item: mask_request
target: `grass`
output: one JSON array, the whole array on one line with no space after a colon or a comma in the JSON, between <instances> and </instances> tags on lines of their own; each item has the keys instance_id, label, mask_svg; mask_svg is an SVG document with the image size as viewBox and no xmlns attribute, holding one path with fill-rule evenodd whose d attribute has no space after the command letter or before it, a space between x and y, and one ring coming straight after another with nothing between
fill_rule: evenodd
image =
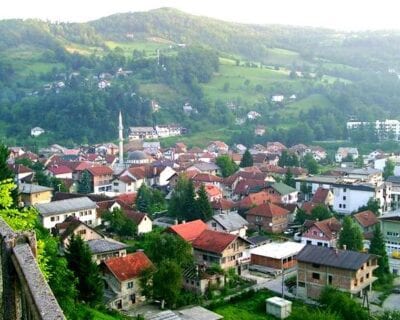
<instances>
[{"instance_id":1,"label":"grass","mask_svg":"<svg viewBox=\"0 0 400 320\"><path fill-rule=\"evenodd\" d=\"M113 50L117 47L121 48L124 52L126 56L132 56L132 53L134 50L143 51L145 52L146 56L157 56L157 49L163 50L163 53L165 53L165 50L170 50L170 46L173 42L169 43L164 41L157 41L153 37L148 41L144 41L124 42L106 41L105 43L107 47Z\"/></svg>"},{"instance_id":2,"label":"grass","mask_svg":"<svg viewBox=\"0 0 400 320\"><path fill-rule=\"evenodd\" d=\"M129 319L129 318L121 314L120 314L116 311L98 310L85 305L79 304L81 305L77 305L77 312L76 314L81 318L87 319L87 318L91 319L102 320L125 320Z\"/></svg>"},{"instance_id":3,"label":"grass","mask_svg":"<svg viewBox=\"0 0 400 320\"><path fill-rule=\"evenodd\" d=\"M266 50L266 54L265 63L267 63L273 65L278 65L291 66L294 64L298 64L296 65L302 64L307 62L302 58L298 52L288 50L279 48L271 48Z\"/></svg>"},{"instance_id":4,"label":"grass","mask_svg":"<svg viewBox=\"0 0 400 320\"><path fill-rule=\"evenodd\" d=\"M330 108L333 107L332 103L324 96L320 94L313 94L303 99L298 100L285 106L283 111L282 109L282 114L290 116L298 116L299 112L301 111L305 112L312 108L314 106L321 106L326 108Z\"/></svg>"},{"instance_id":5,"label":"grass","mask_svg":"<svg viewBox=\"0 0 400 320\"><path fill-rule=\"evenodd\" d=\"M217 140L228 141L232 135L236 131L231 129L223 128L216 129L211 129L182 136L166 138L161 140L162 147L166 147L173 146L177 142L182 142L188 145L188 147L198 146L199 147L205 147L210 141Z\"/></svg>"},{"instance_id":6,"label":"grass","mask_svg":"<svg viewBox=\"0 0 400 320\"><path fill-rule=\"evenodd\" d=\"M175 90L168 86L164 84L158 83L144 83L139 85L139 92L143 95L144 95L153 99L155 99L161 103L167 103L171 101L175 101L176 100L176 96L178 95Z\"/></svg>"}]
</instances>

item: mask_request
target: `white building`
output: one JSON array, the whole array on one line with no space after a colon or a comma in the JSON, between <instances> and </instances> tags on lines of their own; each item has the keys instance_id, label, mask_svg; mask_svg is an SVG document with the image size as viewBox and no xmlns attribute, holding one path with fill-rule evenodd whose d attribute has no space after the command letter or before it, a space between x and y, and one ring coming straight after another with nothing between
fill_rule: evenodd
<instances>
[{"instance_id":1,"label":"white building","mask_svg":"<svg viewBox=\"0 0 400 320\"><path fill-rule=\"evenodd\" d=\"M372 126L381 139L386 139L391 138L395 140L400 140L400 121L396 120L387 119L383 121L377 120L374 122L372 122L349 121L346 125L348 130L351 130L359 128L363 126Z\"/></svg>"},{"instance_id":2,"label":"white building","mask_svg":"<svg viewBox=\"0 0 400 320\"><path fill-rule=\"evenodd\" d=\"M302 183L311 188L311 194L313 195L319 187L326 189L330 189L333 194L333 210L342 214L350 214L355 211L357 211L359 207L366 205L369 199L371 198L379 200L381 213L387 211L391 206L391 183L381 181L377 181L373 183L369 181L364 181L360 179L347 177L327 176L311 176L309 177L300 177L295 179L296 183L296 189L300 191Z\"/></svg>"},{"instance_id":3,"label":"white building","mask_svg":"<svg viewBox=\"0 0 400 320\"><path fill-rule=\"evenodd\" d=\"M261 115L261 114L255 111L251 111L247 113L247 118L250 120L254 120L262 116Z\"/></svg>"},{"instance_id":4,"label":"white building","mask_svg":"<svg viewBox=\"0 0 400 320\"><path fill-rule=\"evenodd\" d=\"M44 133L45 131L45 130L39 127L35 127L31 129L31 136L37 137Z\"/></svg>"},{"instance_id":5,"label":"white building","mask_svg":"<svg viewBox=\"0 0 400 320\"><path fill-rule=\"evenodd\" d=\"M271 99L272 102L279 103L284 101L284 96L282 95L273 95Z\"/></svg>"},{"instance_id":6,"label":"white building","mask_svg":"<svg viewBox=\"0 0 400 320\"><path fill-rule=\"evenodd\" d=\"M130 127L129 130L129 140L137 140L150 139L154 139L158 138L158 136L156 130L152 127Z\"/></svg>"},{"instance_id":7,"label":"white building","mask_svg":"<svg viewBox=\"0 0 400 320\"><path fill-rule=\"evenodd\" d=\"M43 227L50 230L55 227L56 224L64 221L67 217L72 216L76 217L83 222L89 225L94 227L101 224L101 218L97 217L97 207L96 203L91 200L87 197L80 197L82 198L77 198L55 201L48 203L34 205L39 212L40 217Z\"/></svg>"},{"instance_id":8,"label":"white building","mask_svg":"<svg viewBox=\"0 0 400 320\"><path fill-rule=\"evenodd\" d=\"M357 148L341 147L339 147L335 155L335 161L337 162L341 162L347 157L351 156L353 160L358 158L359 155L358 150Z\"/></svg>"}]
</instances>

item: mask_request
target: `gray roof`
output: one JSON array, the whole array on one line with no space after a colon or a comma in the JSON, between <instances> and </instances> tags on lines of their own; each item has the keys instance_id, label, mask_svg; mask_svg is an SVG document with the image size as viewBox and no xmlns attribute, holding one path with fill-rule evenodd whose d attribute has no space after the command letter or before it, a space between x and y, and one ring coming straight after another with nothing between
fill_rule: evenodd
<instances>
[{"instance_id":1,"label":"gray roof","mask_svg":"<svg viewBox=\"0 0 400 320\"><path fill-rule=\"evenodd\" d=\"M179 310L178 313L180 315L183 320L217 320L222 319L224 318L220 315L211 311L200 306L195 306L190 308Z\"/></svg>"},{"instance_id":2,"label":"gray roof","mask_svg":"<svg viewBox=\"0 0 400 320\"><path fill-rule=\"evenodd\" d=\"M201 171L211 171L218 170L219 168L219 166L213 163L205 163L202 162L194 164L195 167Z\"/></svg>"},{"instance_id":3,"label":"gray roof","mask_svg":"<svg viewBox=\"0 0 400 320\"><path fill-rule=\"evenodd\" d=\"M147 155L142 151L138 150L131 152L128 153L128 160L142 160L147 159Z\"/></svg>"},{"instance_id":4,"label":"gray roof","mask_svg":"<svg viewBox=\"0 0 400 320\"><path fill-rule=\"evenodd\" d=\"M81 210L93 209L97 207L96 203L91 200L87 197L76 198L56 201L44 204L36 204L35 206L42 216L51 216L56 214L60 214L68 212L73 212Z\"/></svg>"},{"instance_id":5,"label":"gray roof","mask_svg":"<svg viewBox=\"0 0 400 320\"><path fill-rule=\"evenodd\" d=\"M391 182L396 184L400 184L400 176L389 176L386 180L387 182Z\"/></svg>"},{"instance_id":6,"label":"gray roof","mask_svg":"<svg viewBox=\"0 0 400 320\"><path fill-rule=\"evenodd\" d=\"M357 270L368 260L374 256L374 255L347 250L337 250L333 248L329 248L311 245L306 245L297 255L296 259L300 262L313 263L342 269L351 270Z\"/></svg>"},{"instance_id":7,"label":"gray roof","mask_svg":"<svg viewBox=\"0 0 400 320\"><path fill-rule=\"evenodd\" d=\"M115 251L121 250L127 248L127 245L123 244L123 243L116 241L112 239L94 239L96 240L91 240L87 241L87 243L92 253L95 254L106 252Z\"/></svg>"},{"instance_id":8,"label":"gray roof","mask_svg":"<svg viewBox=\"0 0 400 320\"><path fill-rule=\"evenodd\" d=\"M18 185L19 193L28 194L43 192L48 191L52 191L53 189L51 188L33 184L21 183Z\"/></svg>"},{"instance_id":9,"label":"gray roof","mask_svg":"<svg viewBox=\"0 0 400 320\"><path fill-rule=\"evenodd\" d=\"M219 214L215 215L210 219L214 220L222 226L225 230L229 232L237 230L242 228L247 225L248 225L248 222L236 212L230 212L226 214Z\"/></svg>"},{"instance_id":10,"label":"gray roof","mask_svg":"<svg viewBox=\"0 0 400 320\"><path fill-rule=\"evenodd\" d=\"M147 320L181 320L183 319L170 310L166 310L158 313L157 314L146 317Z\"/></svg>"}]
</instances>

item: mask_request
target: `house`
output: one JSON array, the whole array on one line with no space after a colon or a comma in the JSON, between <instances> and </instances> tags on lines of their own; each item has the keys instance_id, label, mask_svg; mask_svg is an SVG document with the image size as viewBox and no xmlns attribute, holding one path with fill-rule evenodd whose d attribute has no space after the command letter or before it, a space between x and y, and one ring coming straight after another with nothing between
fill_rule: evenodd
<instances>
[{"instance_id":1,"label":"house","mask_svg":"<svg viewBox=\"0 0 400 320\"><path fill-rule=\"evenodd\" d=\"M67 166L63 165L59 165L55 164L46 168L45 173L50 176L61 179L72 179L72 173L73 173L72 169Z\"/></svg>"},{"instance_id":2,"label":"house","mask_svg":"<svg viewBox=\"0 0 400 320\"><path fill-rule=\"evenodd\" d=\"M265 191L261 191L257 193L252 193L240 200L238 207L242 210L251 209L249 208L255 207L268 202L275 203L279 203L280 201L280 197L274 194L270 194Z\"/></svg>"},{"instance_id":3,"label":"house","mask_svg":"<svg viewBox=\"0 0 400 320\"><path fill-rule=\"evenodd\" d=\"M333 206L333 202L334 198L333 194L330 189L326 189L321 187L319 187L314 194L311 200L311 202L315 203L316 204L322 204L328 206Z\"/></svg>"},{"instance_id":4,"label":"house","mask_svg":"<svg viewBox=\"0 0 400 320\"><path fill-rule=\"evenodd\" d=\"M307 245L297 254L297 288L296 293L298 297L316 299L320 296L323 289L328 285L342 291L350 293L352 295L360 295L364 289L372 290L372 284L377 278L373 276L373 271L378 267L376 255L346 250L341 250L319 246Z\"/></svg>"},{"instance_id":5,"label":"house","mask_svg":"<svg viewBox=\"0 0 400 320\"><path fill-rule=\"evenodd\" d=\"M261 136L265 134L266 130L265 127L261 126L256 126L255 131L254 129L254 134L257 136Z\"/></svg>"},{"instance_id":6,"label":"house","mask_svg":"<svg viewBox=\"0 0 400 320\"><path fill-rule=\"evenodd\" d=\"M101 219L97 215L97 207L96 203L91 200L87 197L82 197L78 198L75 198L63 200L55 201L49 203L37 204L35 206L39 213L40 219L43 227L50 230L55 227L56 224L64 221L70 216L74 216L85 223L91 226L96 226L101 224Z\"/></svg>"},{"instance_id":7,"label":"house","mask_svg":"<svg viewBox=\"0 0 400 320\"><path fill-rule=\"evenodd\" d=\"M205 294L210 287L217 288L223 288L225 285L225 278L223 273L214 272L212 270L205 268L201 268L198 266L191 266L183 271L183 286L185 290L189 291L194 292L201 295ZM207 320L210 318L206 318Z\"/></svg>"},{"instance_id":8,"label":"house","mask_svg":"<svg viewBox=\"0 0 400 320\"><path fill-rule=\"evenodd\" d=\"M147 233L152 231L152 221L146 213L139 212L130 210L125 210L125 215L135 223L137 227L137 234L139 235Z\"/></svg>"},{"instance_id":9,"label":"house","mask_svg":"<svg viewBox=\"0 0 400 320\"><path fill-rule=\"evenodd\" d=\"M53 195L53 188L45 187L38 185L23 183L19 183L18 185L19 199L20 203L24 206L33 206L39 204L45 204L50 202Z\"/></svg>"},{"instance_id":10,"label":"house","mask_svg":"<svg viewBox=\"0 0 400 320\"><path fill-rule=\"evenodd\" d=\"M392 256L393 253L400 252L400 210L394 210L396 211L389 212L382 215L379 218L381 225L381 231L383 235L386 245L386 249L388 256Z\"/></svg>"},{"instance_id":11,"label":"house","mask_svg":"<svg viewBox=\"0 0 400 320\"><path fill-rule=\"evenodd\" d=\"M284 96L282 95L273 95L271 99L272 102L276 103L280 103L284 101Z\"/></svg>"},{"instance_id":12,"label":"house","mask_svg":"<svg viewBox=\"0 0 400 320\"><path fill-rule=\"evenodd\" d=\"M113 239L104 237L105 238L87 240L87 243L92 254L92 258L98 265L103 261L116 257L122 257L126 256L126 250L128 246L125 244L120 242Z\"/></svg>"},{"instance_id":13,"label":"house","mask_svg":"<svg viewBox=\"0 0 400 320\"><path fill-rule=\"evenodd\" d=\"M266 273L270 273L277 274L282 272L283 270L295 268L297 264L296 259L296 255L302 250L305 245L300 243L288 241L286 242L273 242L269 243L253 248L249 249L250 253L250 270L254 270L259 271Z\"/></svg>"},{"instance_id":14,"label":"house","mask_svg":"<svg viewBox=\"0 0 400 320\"><path fill-rule=\"evenodd\" d=\"M209 152L213 152L219 154L224 154L228 153L229 147L227 144L222 141L213 141L208 144L207 149Z\"/></svg>"},{"instance_id":15,"label":"house","mask_svg":"<svg viewBox=\"0 0 400 320\"><path fill-rule=\"evenodd\" d=\"M335 161L338 162L342 162L343 160L343 159L351 157L353 160L358 158L359 156L358 150L357 148L339 147L335 155Z\"/></svg>"},{"instance_id":16,"label":"house","mask_svg":"<svg viewBox=\"0 0 400 320\"><path fill-rule=\"evenodd\" d=\"M158 155L160 151L161 147L160 142L143 142L143 152L147 154L154 155Z\"/></svg>"},{"instance_id":17,"label":"house","mask_svg":"<svg viewBox=\"0 0 400 320\"><path fill-rule=\"evenodd\" d=\"M125 169L119 176L112 180L113 191L117 193L131 193L136 192L145 181L146 176L145 171L143 167L130 167L132 168Z\"/></svg>"},{"instance_id":18,"label":"house","mask_svg":"<svg viewBox=\"0 0 400 320\"><path fill-rule=\"evenodd\" d=\"M214 214L226 214L230 212L236 207L236 203L229 199L222 198L217 201L211 202L211 206L214 211Z\"/></svg>"},{"instance_id":19,"label":"house","mask_svg":"<svg viewBox=\"0 0 400 320\"><path fill-rule=\"evenodd\" d=\"M240 274L243 267L240 262L241 259L245 250L251 243L239 236L228 233L211 230L206 229L195 238L192 243L194 258L196 263L200 266L210 267L214 264L218 265L221 269L226 270L233 268Z\"/></svg>"},{"instance_id":20,"label":"house","mask_svg":"<svg viewBox=\"0 0 400 320\"><path fill-rule=\"evenodd\" d=\"M18 182L30 180L32 180L32 176L33 178L35 171L21 164L17 164L13 163L15 164L8 164L8 168L13 171L14 175L14 177L16 180Z\"/></svg>"},{"instance_id":21,"label":"house","mask_svg":"<svg viewBox=\"0 0 400 320\"><path fill-rule=\"evenodd\" d=\"M89 173L90 179L90 183L91 189L95 194L107 192L111 192L112 190L113 171L110 167L106 166L95 166L97 167L92 167L88 168L84 171L86 171Z\"/></svg>"},{"instance_id":22,"label":"house","mask_svg":"<svg viewBox=\"0 0 400 320\"><path fill-rule=\"evenodd\" d=\"M167 228L166 231L175 234L179 236L184 240L190 243L194 241L202 232L208 228L207 224L202 221L203 220L198 219L193 221L187 222L184 221L183 223L174 225Z\"/></svg>"},{"instance_id":23,"label":"house","mask_svg":"<svg viewBox=\"0 0 400 320\"><path fill-rule=\"evenodd\" d=\"M281 155L282 151L287 149L287 147L281 143L276 141L274 142L268 142L266 146L267 146L267 152L269 153Z\"/></svg>"},{"instance_id":24,"label":"house","mask_svg":"<svg viewBox=\"0 0 400 320\"><path fill-rule=\"evenodd\" d=\"M158 137L156 130L152 127L130 127L129 130L129 139L130 141L134 140L153 139L157 139Z\"/></svg>"},{"instance_id":25,"label":"house","mask_svg":"<svg viewBox=\"0 0 400 320\"><path fill-rule=\"evenodd\" d=\"M301 243L319 246L330 247L335 248L339 235L341 228L341 224L335 217L319 221L306 220L304 224L305 231L300 235Z\"/></svg>"},{"instance_id":26,"label":"house","mask_svg":"<svg viewBox=\"0 0 400 320\"><path fill-rule=\"evenodd\" d=\"M127 309L134 305L145 301L145 297L142 295L140 285L139 278L143 270L153 267L152 263L146 255L142 252L136 252L122 257L111 258L102 262L101 267L102 272L105 283L105 296L110 297L107 302L107 305L115 309Z\"/></svg>"},{"instance_id":27,"label":"house","mask_svg":"<svg viewBox=\"0 0 400 320\"><path fill-rule=\"evenodd\" d=\"M379 225L379 220L375 214L371 211L370 210L366 210L353 215L353 218L357 225L360 227L365 239L370 240L372 239L373 232L376 226Z\"/></svg>"},{"instance_id":28,"label":"house","mask_svg":"<svg viewBox=\"0 0 400 320\"><path fill-rule=\"evenodd\" d=\"M327 153L326 150L321 147L317 146L311 146L310 149L311 149L311 153L316 161L320 161L326 158L327 157Z\"/></svg>"},{"instance_id":29,"label":"house","mask_svg":"<svg viewBox=\"0 0 400 320\"><path fill-rule=\"evenodd\" d=\"M247 113L247 119L252 120L254 120L262 116L261 115L261 114L255 111L251 111Z\"/></svg>"},{"instance_id":30,"label":"house","mask_svg":"<svg viewBox=\"0 0 400 320\"><path fill-rule=\"evenodd\" d=\"M262 231L261 230L274 233L280 233L287 229L289 216L289 211L277 205L267 202L253 208L246 212L246 219L249 223L249 228L255 230Z\"/></svg>"},{"instance_id":31,"label":"house","mask_svg":"<svg viewBox=\"0 0 400 320\"><path fill-rule=\"evenodd\" d=\"M298 199L298 192L296 189L289 186L281 182L274 182L276 183L272 183L267 186L266 190L269 194L278 195L280 198L280 202L288 204L297 203Z\"/></svg>"},{"instance_id":32,"label":"house","mask_svg":"<svg viewBox=\"0 0 400 320\"><path fill-rule=\"evenodd\" d=\"M138 150L134 150L136 151L128 152L128 155L126 161L127 164L135 165L140 164L147 164L151 162L152 157L147 155L145 152Z\"/></svg>"},{"instance_id":33,"label":"house","mask_svg":"<svg viewBox=\"0 0 400 320\"><path fill-rule=\"evenodd\" d=\"M35 127L31 129L31 136L36 137L37 137L44 133L45 131L45 130L39 127Z\"/></svg>"},{"instance_id":34,"label":"house","mask_svg":"<svg viewBox=\"0 0 400 320\"><path fill-rule=\"evenodd\" d=\"M219 166L214 163L210 163L200 162L198 163L196 163L191 166L187 168L187 171L196 171L200 173L205 173L213 175L219 174L220 170Z\"/></svg>"},{"instance_id":35,"label":"house","mask_svg":"<svg viewBox=\"0 0 400 320\"><path fill-rule=\"evenodd\" d=\"M248 222L237 213L235 212L230 212L228 213L218 214L211 217L211 219L207 222L208 228L212 230L225 232L242 237L242 238L246 238L246 233Z\"/></svg>"},{"instance_id":36,"label":"house","mask_svg":"<svg viewBox=\"0 0 400 320\"><path fill-rule=\"evenodd\" d=\"M209 202L216 202L222 199L223 198L223 194L221 189L214 185L210 184L205 184L204 187L206 193L208 198Z\"/></svg>"}]
</instances>

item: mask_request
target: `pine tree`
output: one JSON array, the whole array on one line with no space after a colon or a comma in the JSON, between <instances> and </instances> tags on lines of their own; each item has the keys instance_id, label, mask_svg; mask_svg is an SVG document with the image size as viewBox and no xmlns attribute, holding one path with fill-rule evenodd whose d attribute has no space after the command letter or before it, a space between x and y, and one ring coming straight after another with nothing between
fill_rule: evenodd
<instances>
[{"instance_id":1,"label":"pine tree","mask_svg":"<svg viewBox=\"0 0 400 320\"><path fill-rule=\"evenodd\" d=\"M375 275L379 278L380 281L384 280L390 273L389 263L388 258L386 251L385 242L379 225L376 225L374 230L373 237L370 244L369 253L378 255L378 263L379 267L374 271Z\"/></svg>"},{"instance_id":2,"label":"pine tree","mask_svg":"<svg viewBox=\"0 0 400 320\"><path fill-rule=\"evenodd\" d=\"M196 203L196 196L194 187L193 182L183 175L178 178L178 182L173 191L171 199L169 205L169 213L179 219L194 220L199 218L199 214Z\"/></svg>"},{"instance_id":3,"label":"pine tree","mask_svg":"<svg viewBox=\"0 0 400 320\"><path fill-rule=\"evenodd\" d=\"M78 193L87 194L91 193L92 191L91 185L90 176L89 172L85 170L86 171L83 171L82 175L79 181L78 182Z\"/></svg>"},{"instance_id":4,"label":"pine tree","mask_svg":"<svg viewBox=\"0 0 400 320\"><path fill-rule=\"evenodd\" d=\"M287 171L284 178L283 182L287 185L292 186L290 187L295 187L295 181L292 173L290 169L291 168L287 168Z\"/></svg>"},{"instance_id":5,"label":"pine tree","mask_svg":"<svg viewBox=\"0 0 400 320\"><path fill-rule=\"evenodd\" d=\"M342 229L339 236L339 246L343 249L345 245L347 249L347 250L360 251L363 249L363 236L360 229L353 221L349 216L346 216L343 221Z\"/></svg>"},{"instance_id":6,"label":"pine tree","mask_svg":"<svg viewBox=\"0 0 400 320\"><path fill-rule=\"evenodd\" d=\"M101 302L103 297L103 282L96 264L92 259L92 255L88 246L82 239L80 236L75 237L73 233L66 249L65 254L68 264L68 268L73 271L74 275L78 278L78 283L77 287L78 291L78 298L92 305L95 305Z\"/></svg>"},{"instance_id":7,"label":"pine tree","mask_svg":"<svg viewBox=\"0 0 400 320\"><path fill-rule=\"evenodd\" d=\"M149 207L151 203L151 192L147 186L143 183L139 188L137 193L137 197L135 202L136 208L138 211L145 212L149 212Z\"/></svg>"},{"instance_id":8,"label":"pine tree","mask_svg":"<svg viewBox=\"0 0 400 320\"><path fill-rule=\"evenodd\" d=\"M197 205L195 189L193 183L190 179L187 184L186 189L184 195L184 217L189 221L198 219L200 215L199 212Z\"/></svg>"},{"instance_id":9,"label":"pine tree","mask_svg":"<svg viewBox=\"0 0 400 320\"><path fill-rule=\"evenodd\" d=\"M200 214L200 218L205 221L208 221L211 217L213 213L212 208L207 195L204 184L202 184L197 193L198 197L196 201L197 203L197 209Z\"/></svg>"},{"instance_id":10,"label":"pine tree","mask_svg":"<svg viewBox=\"0 0 400 320\"><path fill-rule=\"evenodd\" d=\"M248 152L247 148L243 155L239 166L243 168L248 167L254 166L253 165L253 159L249 151Z\"/></svg>"}]
</instances>

